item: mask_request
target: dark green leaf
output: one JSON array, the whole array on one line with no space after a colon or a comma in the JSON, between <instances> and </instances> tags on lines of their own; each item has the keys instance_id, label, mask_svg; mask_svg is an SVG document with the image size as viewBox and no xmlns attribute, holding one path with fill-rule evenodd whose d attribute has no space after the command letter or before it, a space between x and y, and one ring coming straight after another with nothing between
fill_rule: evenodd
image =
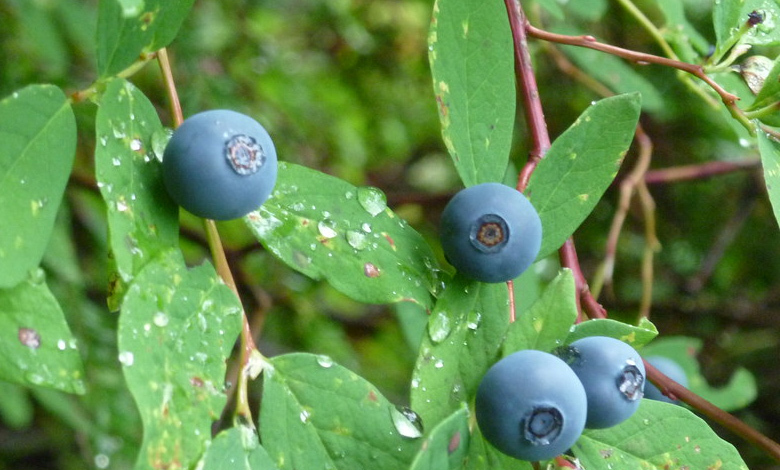
<instances>
[{"instance_id":1,"label":"dark green leaf","mask_svg":"<svg viewBox=\"0 0 780 470\"><path fill-rule=\"evenodd\" d=\"M632 325L611 319L593 319L575 325L571 333L566 339L566 343L570 343L580 338L592 336L605 336L614 338L622 341L638 349L653 340L659 334L654 325L648 319L642 319L638 326Z\"/></svg>"},{"instance_id":2,"label":"dark green leaf","mask_svg":"<svg viewBox=\"0 0 780 470\"><path fill-rule=\"evenodd\" d=\"M209 264L187 271L178 251L172 251L166 256L160 256L148 264L138 275L130 286L123 303L118 332L119 357L128 386L136 401L143 423L144 431L142 447L136 469L169 468L175 463L178 468L190 468L202 454L211 437L211 425L219 416L227 401L223 390L226 367L225 362L231 351L241 326L241 308L234 293L222 283Z\"/></svg>"},{"instance_id":3,"label":"dark green leaf","mask_svg":"<svg viewBox=\"0 0 780 470\"><path fill-rule=\"evenodd\" d=\"M99 5L97 35L97 61L99 76L104 77L116 74L132 64L145 52L151 52L167 46L176 36L181 24L188 14L194 0L167 1L163 0L100 0Z\"/></svg>"},{"instance_id":4,"label":"dark green leaf","mask_svg":"<svg viewBox=\"0 0 780 470\"><path fill-rule=\"evenodd\" d=\"M465 469L468 470L533 470L532 463L519 460L508 456L499 451L487 442L482 436L478 427L474 427Z\"/></svg>"},{"instance_id":5,"label":"dark green leaf","mask_svg":"<svg viewBox=\"0 0 780 470\"><path fill-rule=\"evenodd\" d=\"M643 400L638 410L631 418L616 426L602 430L586 430L573 448L575 454L584 468L607 468L634 469L647 468L734 469L747 470L747 467L732 445L718 437L703 420L684 408L679 406L650 400Z\"/></svg>"},{"instance_id":6,"label":"dark green leaf","mask_svg":"<svg viewBox=\"0 0 780 470\"><path fill-rule=\"evenodd\" d=\"M722 409L728 411L742 408L754 401L757 395L757 387L755 378L746 368L737 368L726 385L717 388L711 387L701 373L699 364L696 357L702 347L702 341L697 338L679 336L660 337L641 350L644 357L657 355L666 357L678 363L685 372L689 380L689 389Z\"/></svg>"},{"instance_id":7,"label":"dark green leaf","mask_svg":"<svg viewBox=\"0 0 780 470\"><path fill-rule=\"evenodd\" d=\"M470 446L469 415L467 407L463 407L437 425L425 438L420 450L409 470L454 470L463 468L464 459Z\"/></svg>"},{"instance_id":8,"label":"dark green leaf","mask_svg":"<svg viewBox=\"0 0 780 470\"><path fill-rule=\"evenodd\" d=\"M32 271L28 279L9 289L0 289L0 379L27 385L37 385L56 389L71 393L83 394L85 390L83 379L84 375L80 356L76 348L76 341L67 324L62 310L46 284L44 270L37 269Z\"/></svg>"},{"instance_id":9,"label":"dark green leaf","mask_svg":"<svg viewBox=\"0 0 780 470\"><path fill-rule=\"evenodd\" d=\"M637 92L603 99L590 106L564 133L557 138L531 177L526 193L541 217L543 229L543 242L538 258L543 258L558 249L590 213L615 177L632 140L640 112L640 96Z\"/></svg>"},{"instance_id":10,"label":"dark green leaf","mask_svg":"<svg viewBox=\"0 0 780 470\"><path fill-rule=\"evenodd\" d=\"M546 287L541 296L531 307L529 311L521 313L509 327L503 347L504 356L519 350L530 349L549 351L562 344L577 317L576 288L572 271L564 268L553 281Z\"/></svg>"},{"instance_id":11,"label":"dark green leaf","mask_svg":"<svg viewBox=\"0 0 780 470\"><path fill-rule=\"evenodd\" d=\"M122 79L115 79L109 83L100 101L96 121L96 143L95 156L96 178L108 212L109 240L112 256L121 282L128 283L141 268L158 254L178 245L178 208L165 191L161 173L162 166L152 150L152 136L161 131L162 126L153 106L143 94L130 83Z\"/></svg>"},{"instance_id":12,"label":"dark green leaf","mask_svg":"<svg viewBox=\"0 0 780 470\"><path fill-rule=\"evenodd\" d=\"M432 304L431 293L437 289L438 267L431 249L420 235L403 220L387 208L384 194L376 188L356 187L340 179L294 164L280 163L276 188L271 198L256 211L245 217L247 224L266 248L291 267L314 279L325 279L336 289L358 301L369 303L391 303L406 300L413 301L427 308Z\"/></svg>"},{"instance_id":13,"label":"dark green leaf","mask_svg":"<svg viewBox=\"0 0 780 470\"><path fill-rule=\"evenodd\" d=\"M716 46L720 47L729 41L741 24L745 22L748 18L741 18L741 2L727 1L718 1L714 2L713 13L713 24L717 43Z\"/></svg>"},{"instance_id":14,"label":"dark green leaf","mask_svg":"<svg viewBox=\"0 0 780 470\"><path fill-rule=\"evenodd\" d=\"M263 447L259 444L257 433L252 429L241 425L224 431L217 435L209 447L198 467L199 470L273 470L277 468Z\"/></svg>"},{"instance_id":15,"label":"dark green leaf","mask_svg":"<svg viewBox=\"0 0 780 470\"><path fill-rule=\"evenodd\" d=\"M264 370L263 404L260 419L261 438L264 446L273 460L281 470L313 468L395 470L407 469L421 445L421 431L373 386L352 372L335 363L329 357L300 353L295 353L272 358Z\"/></svg>"},{"instance_id":16,"label":"dark green leaf","mask_svg":"<svg viewBox=\"0 0 780 470\"><path fill-rule=\"evenodd\" d=\"M429 57L433 78L433 85L442 128L442 136L463 182L467 186L485 182L501 181L507 167L515 114L515 85L512 35L504 2L476 2L469 0L436 0L429 36Z\"/></svg>"},{"instance_id":17,"label":"dark green leaf","mask_svg":"<svg viewBox=\"0 0 780 470\"><path fill-rule=\"evenodd\" d=\"M659 0L657 4L665 18L665 27L663 30L668 41L674 45L681 60L687 61L691 61L695 60L697 56L696 52L702 55L708 53L709 42L691 23L688 19L685 12L685 3L678 0Z\"/></svg>"},{"instance_id":18,"label":"dark green leaf","mask_svg":"<svg viewBox=\"0 0 780 470\"><path fill-rule=\"evenodd\" d=\"M446 288L430 316L427 335L423 337L411 384L411 403L414 410L421 415L427 425L434 425L456 411L474 395L483 374L498 358L502 339L509 324L508 290L505 284L487 284L472 282L456 276Z\"/></svg>"},{"instance_id":19,"label":"dark green leaf","mask_svg":"<svg viewBox=\"0 0 780 470\"><path fill-rule=\"evenodd\" d=\"M18 91L0 101L0 209L0 287L10 287L25 279L29 271L38 265L46 249L74 160L76 140L76 123L70 104L60 89L49 85L32 85Z\"/></svg>"}]
</instances>

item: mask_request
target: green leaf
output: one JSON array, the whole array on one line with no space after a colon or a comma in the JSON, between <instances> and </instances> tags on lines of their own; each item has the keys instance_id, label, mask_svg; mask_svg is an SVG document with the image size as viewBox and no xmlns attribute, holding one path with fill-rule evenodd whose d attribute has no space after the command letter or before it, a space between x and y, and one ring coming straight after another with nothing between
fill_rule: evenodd
<instances>
[{"instance_id":1,"label":"green leaf","mask_svg":"<svg viewBox=\"0 0 780 470\"><path fill-rule=\"evenodd\" d=\"M222 432L215 437L197 468L201 470L273 470L277 468L263 447L259 444L257 435L253 429L243 426L238 426Z\"/></svg>"},{"instance_id":2,"label":"green leaf","mask_svg":"<svg viewBox=\"0 0 780 470\"><path fill-rule=\"evenodd\" d=\"M697 338L678 336L660 337L642 349L642 355L646 357L656 355L666 357L678 363L685 372L689 382L688 388L693 392L709 401L724 410L728 411L743 408L753 402L757 395L757 387L755 377L746 369L741 367L736 369L727 384L718 388L711 387L701 373L699 364L696 357L702 347L702 341Z\"/></svg>"},{"instance_id":3,"label":"green leaf","mask_svg":"<svg viewBox=\"0 0 780 470\"><path fill-rule=\"evenodd\" d=\"M468 408L464 406L437 425L426 437L417 455L409 470L454 470L463 468L463 464L469 448L470 437Z\"/></svg>"},{"instance_id":4,"label":"green leaf","mask_svg":"<svg viewBox=\"0 0 780 470\"><path fill-rule=\"evenodd\" d=\"M638 326L632 325L611 319L593 319L577 324L565 340L567 344L584 337L595 336L605 336L614 338L622 341L637 349L647 344L658 336L658 332L654 325L648 320L643 318Z\"/></svg>"},{"instance_id":5,"label":"green leaf","mask_svg":"<svg viewBox=\"0 0 780 470\"><path fill-rule=\"evenodd\" d=\"M76 348L76 342L66 322L63 311L45 283L45 276L43 270L37 269L30 273L29 278L10 289L0 289L0 379L22 384L48 387L71 393L83 394L85 390L83 379L84 375L80 355Z\"/></svg>"},{"instance_id":6,"label":"green leaf","mask_svg":"<svg viewBox=\"0 0 780 470\"><path fill-rule=\"evenodd\" d=\"M429 58L433 79L433 85L442 128L443 140L465 185L469 186L485 182L501 181L507 166L511 144L515 113L515 81L512 37L505 5L501 2L476 2L469 0L436 0L429 36Z\"/></svg>"},{"instance_id":7,"label":"green leaf","mask_svg":"<svg viewBox=\"0 0 780 470\"><path fill-rule=\"evenodd\" d=\"M211 424L219 417L227 401L223 390L226 368L225 362L231 351L241 327L241 307L234 293L222 283L210 264L187 270L178 251L171 250L168 256L161 256L149 263L137 276L126 294L120 318L118 335L119 357L128 386L137 404L144 427L143 441L136 469L167 468L190 468L202 454L211 437Z\"/></svg>"},{"instance_id":8,"label":"green leaf","mask_svg":"<svg viewBox=\"0 0 780 470\"><path fill-rule=\"evenodd\" d=\"M709 42L691 23L686 16L685 7L685 3L677 0L659 0L656 4L663 14L665 19L664 30L665 36L675 47L682 60L689 61L695 60L698 56L697 52L703 55L707 53L710 46Z\"/></svg>"},{"instance_id":9,"label":"green leaf","mask_svg":"<svg viewBox=\"0 0 780 470\"><path fill-rule=\"evenodd\" d=\"M293 353L272 358L264 370L263 406L260 417L261 441L279 469L334 468L372 469L377 470L406 469L420 448L419 429L371 384L347 369L335 363L328 357L301 353Z\"/></svg>"},{"instance_id":10,"label":"green leaf","mask_svg":"<svg viewBox=\"0 0 780 470\"><path fill-rule=\"evenodd\" d=\"M483 374L498 358L502 340L509 323L508 293L506 284L487 284L472 282L457 276L447 286L430 316L427 334L423 337L411 384L411 405L427 425L435 425L457 410L474 395Z\"/></svg>"},{"instance_id":11,"label":"green leaf","mask_svg":"<svg viewBox=\"0 0 780 470\"><path fill-rule=\"evenodd\" d=\"M551 147L534 172L525 193L539 213L543 228L543 239L538 259L545 257L558 249L590 213L615 177L632 140L640 112L640 96L637 92L603 99L591 106L561 135L553 142Z\"/></svg>"},{"instance_id":12,"label":"green leaf","mask_svg":"<svg viewBox=\"0 0 780 470\"><path fill-rule=\"evenodd\" d=\"M152 259L158 254L178 245L178 208L168 196L162 178L162 166L152 150L152 137L163 130L154 107L142 93L130 83L121 78L110 81L100 101L96 121L96 142L95 157L96 177L101 194L107 205L110 250L121 282L128 283Z\"/></svg>"},{"instance_id":13,"label":"green leaf","mask_svg":"<svg viewBox=\"0 0 780 470\"><path fill-rule=\"evenodd\" d=\"M549 351L562 344L577 317L577 293L573 275L571 269L563 269L544 290L540 297L531 307L529 311L521 313L509 327L503 347L503 355L508 355L516 351L527 349L534 349L544 351Z\"/></svg>"},{"instance_id":14,"label":"green leaf","mask_svg":"<svg viewBox=\"0 0 780 470\"><path fill-rule=\"evenodd\" d=\"M713 10L713 23L716 39L716 46L719 48L729 41L741 24L747 20L747 17L741 18L741 2L729 1L719 1L714 3Z\"/></svg>"},{"instance_id":15,"label":"green leaf","mask_svg":"<svg viewBox=\"0 0 780 470\"><path fill-rule=\"evenodd\" d=\"M758 132L758 146L761 158L765 182L769 197L773 210L776 221L780 224L780 144L776 142L763 132Z\"/></svg>"},{"instance_id":16,"label":"green leaf","mask_svg":"<svg viewBox=\"0 0 780 470\"><path fill-rule=\"evenodd\" d=\"M135 62L141 54L151 52L167 46L176 36L180 27L190 10L194 0L167 1L163 0L101 0L99 4L97 34L97 64L100 77L115 75Z\"/></svg>"},{"instance_id":17,"label":"green leaf","mask_svg":"<svg viewBox=\"0 0 780 470\"><path fill-rule=\"evenodd\" d=\"M765 46L780 45L780 32L775 24L780 16L780 6L775 0L743 0L741 1L720 1L715 3L713 10L713 23L716 35L716 57L720 57L732 46L737 43ZM752 27L747 27L748 15L754 11L763 15L764 21Z\"/></svg>"},{"instance_id":18,"label":"green leaf","mask_svg":"<svg viewBox=\"0 0 780 470\"><path fill-rule=\"evenodd\" d=\"M291 267L314 279L326 279L334 288L360 302L381 304L409 300L428 308L432 303L432 294L438 287L438 267L433 253L423 238L401 218L387 208L384 194L375 188L356 187L340 179L297 165L281 162L274 194L258 210L245 217L246 223L266 248Z\"/></svg>"},{"instance_id":19,"label":"green leaf","mask_svg":"<svg viewBox=\"0 0 780 470\"><path fill-rule=\"evenodd\" d=\"M584 468L612 468L641 469L685 468L696 469L748 469L734 447L717 436L704 421L683 407L651 400L642 400L639 409L631 418L616 426L601 430L586 430L572 449Z\"/></svg>"},{"instance_id":20,"label":"green leaf","mask_svg":"<svg viewBox=\"0 0 780 470\"><path fill-rule=\"evenodd\" d=\"M0 288L13 286L27 277L29 271L39 264L47 246L74 160L76 141L76 123L70 104L60 89L49 85L32 85L15 92L0 102L0 209Z\"/></svg>"},{"instance_id":21,"label":"green leaf","mask_svg":"<svg viewBox=\"0 0 780 470\"><path fill-rule=\"evenodd\" d=\"M478 427L479 426L475 426L473 432L465 469L468 470L533 470L532 464L526 461L522 461L511 457L499 451L487 442L483 437Z\"/></svg>"}]
</instances>

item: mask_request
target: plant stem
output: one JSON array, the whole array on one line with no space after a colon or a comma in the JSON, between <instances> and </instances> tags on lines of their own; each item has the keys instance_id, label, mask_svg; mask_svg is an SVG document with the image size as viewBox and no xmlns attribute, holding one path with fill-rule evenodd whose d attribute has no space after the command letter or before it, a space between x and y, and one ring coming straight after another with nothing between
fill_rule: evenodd
<instances>
[{"instance_id":1,"label":"plant stem","mask_svg":"<svg viewBox=\"0 0 780 470\"><path fill-rule=\"evenodd\" d=\"M629 0L617 0L649 33L667 56L668 57L675 60L679 60L677 56L669 44L664 38L661 32L633 2Z\"/></svg>"},{"instance_id":2,"label":"plant stem","mask_svg":"<svg viewBox=\"0 0 780 470\"><path fill-rule=\"evenodd\" d=\"M529 152L528 160L519 173L517 185L517 189L523 192L527 186L532 173L551 145L538 90L528 46L525 26L528 22L518 0L505 0L505 4L508 14L514 42L515 67L520 93L523 99L525 114L529 129L532 146Z\"/></svg>"},{"instance_id":3,"label":"plant stem","mask_svg":"<svg viewBox=\"0 0 780 470\"><path fill-rule=\"evenodd\" d=\"M242 327L240 337L241 348L240 353L240 362L242 366L239 372L236 390L237 397L236 414L243 419L244 424L253 425L252 416L248 398L248 378L245 370L252 353L256 348L249 326L248 319L242 305ZM241 304L241 299L224 250L218 230L214 221L209 219L203 219L204 227L210 251L217 272L223 281L234 293ZM171 66L167 51L163 48L157 52L158 60L162 73L175 127L179 126L184 121L182 110L174 80Z\"/></svg>"},{"instance_id":4,"label":"plant stem","mask_svg":"<svg viewBox=\"0 0 780 470\"><path fill-rule=\"evenodd\" d=\"M651 170L645 173L644 178L645 183L649 185L658 184L668 184L682 181L701 180L724 174L732 173L738 171L755 170L761 168L761 161L757 158L748 159L733 161L713 161L700 164L679 166L655 170Z\"/></svg>"},{"instance_id":5,"label":"plant stem","mask_svg":"<svg viewBox=\"0 0 780 470\"><path fill-rule=\"evenodd\" d=\"M776 461L780 461L780 444L774 441L734 416L728 413L679 384L662 373L645 360L644 362L648 379L659 388L664 395L671 396L688 404L710 419L740 436L765 452Z\"/></svg>"}]
</instances>

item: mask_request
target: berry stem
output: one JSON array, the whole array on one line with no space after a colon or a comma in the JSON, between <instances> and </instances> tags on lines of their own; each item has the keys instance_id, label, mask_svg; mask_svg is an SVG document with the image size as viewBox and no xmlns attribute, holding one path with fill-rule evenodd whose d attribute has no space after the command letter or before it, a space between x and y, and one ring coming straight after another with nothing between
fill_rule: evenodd
<instances>
[{"instance_id":1,"label":"berry stem","mask_svg":"<svg viewBox=\"0 0 780 470\"><path fill-rule=\"evenodd\" d=\"M203 221L209 248L217 272L223 281L235 294L242 306L242 329L240 335L240 359L241 369L238 373L236 392L236 415L241 418L245 425L253 425L252 416L248 396L248 378L245 372L252 353L256 348L249 325L248 319L226 256L216 224L213 220L205 219ZM165 87L175 128L178 127L184 120L181 106L173 77L172 69L166 48L157 51L157 57L163 76Z\"/></svg>"},{"instance_id":2,"label":"berry stem","mask_svg":"<svg viewBox=\"0 0 780 470\"><path fill-rule=\"evenodd\" d=\"M710 419L740 436L766 453L775 460L780 462L780 444L771 439L731 414L723 410L679 384L661 372L646 360L644 361L647 377L665 395L685 402Z\"/></svg>"}]
</instances>

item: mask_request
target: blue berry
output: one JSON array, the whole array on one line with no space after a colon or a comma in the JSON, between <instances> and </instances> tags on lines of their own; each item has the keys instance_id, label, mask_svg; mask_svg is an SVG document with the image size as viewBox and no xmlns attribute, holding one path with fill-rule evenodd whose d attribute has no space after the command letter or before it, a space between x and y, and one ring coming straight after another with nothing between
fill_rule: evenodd
<instances>
[{"instance_id":1,"label":"blue berry","mask_svg":"<svg viewBox=\"0 0 780 470\"><path fill-rule=\"evenodd\" d=\"M613 338L600 336L593 336L580 339L563 348L559 348L556 352L574 371L584 386L587 397L587 428L605 428L613 426L629 418L636 410L641 402L645 380L645 369L641 357L632 347L623 342Z\"/></svg>"},{"instance_id":2,"label":"blue berry","mask_svg":"<svg viewBox=\"0 0 780 470\"><path fill-rule=\"evenodd\" d=\"M167 189L173 200L188 211L200 217L218 220L227 220L241 217L261 206L273 189L277 174L277 159L275 147L269 135L263 127L253 119L240 113L228 110L212 110L196 114L185 120L175 131L165 150L163 158L163 178Z\"/></svg>"},{"instance_id":3,"label":"blue berry","mask_svg":"<svg viewBox=\"0 0 780 470\"><path fill-rule=\"evenodd\" d=\"M484 183L461 190L449 202L442 213L440 237L446 259L464 276L477 281L495 283L514 279L527 269L535 259L541 246L542 232L541 221L537 212L525 196L513 188L497 183Z\"/></svg>"},{"instance_id":4,"label":"blue berry","mask_svg":"<svg viewBox=\"0 0 780 470\"><path fill-rule=\"evenodd\" d=\"M522 460L537 461L552 458L568 450L577 440L583 431L586 417L586 396L582 385L568 365L552 354L534 350L522 350L505 357L490 368L483 378L477 390L475 406L478 425L485 439L503 453Z\"/></svg>"},{"instance_id":5,"label":"blue berry","mask_svg":"<svg viewBox=\"0 0 780 470\"><path fill-rule=\"evenodd\" d=\"M688 387L688 379L686 373L678 363L671 359L660 356L649 356L644 359L655 367L661 372L684 387ZM663 394L656 386L649 382L645 384L644 397L646 398L670 403L677 404L678 400L673 400Z\"/></svg>"}]
</instances>

